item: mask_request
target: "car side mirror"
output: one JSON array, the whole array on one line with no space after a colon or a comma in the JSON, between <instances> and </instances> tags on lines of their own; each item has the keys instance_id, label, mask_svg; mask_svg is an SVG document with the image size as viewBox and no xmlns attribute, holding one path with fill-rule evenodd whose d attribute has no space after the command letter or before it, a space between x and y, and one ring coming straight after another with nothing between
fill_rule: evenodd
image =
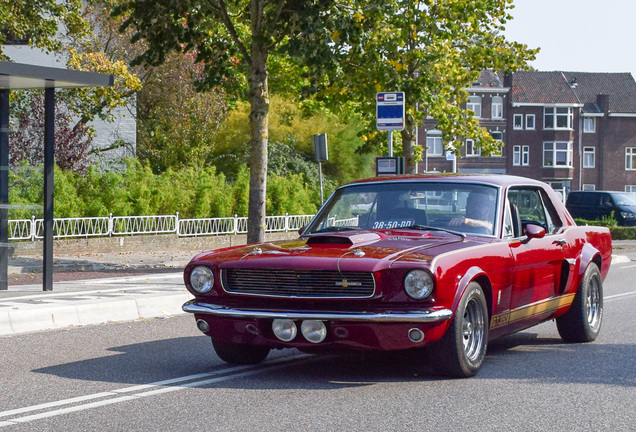
<instances>
[{"instance_id":1,"label":"car side mirror","mask_svg":"<svg viewBox=\"0 0 636 432\"><path fill-rule=\"evenodd\" d=\"M539 239L544 237L546 233L546 232L545 228L535 224L527 224L525 227L525 234L527 235L528 239L528 240L533 239Z\"/></svg>"},{"instance_id":2,"label":"car side mirror","mask_svg":"<svg viewBox=\"0 0 636 432\"><path fill-rule=\"evenodd\" d=\"M603 205L603 207L611 209L612 207L613 209L613 206L611 202L604 202Z\"/></svg>"},{"instance_id":3,"label":"car side mirror","mask_svg":"<svg viewBox=\"0 0 636 432\"><path fill-rule=\"evenodd\" d=\"M303 232L307 226L305 225L298 229L298 234L301 235L302 235Z\"/></svg>"}]
</instances>

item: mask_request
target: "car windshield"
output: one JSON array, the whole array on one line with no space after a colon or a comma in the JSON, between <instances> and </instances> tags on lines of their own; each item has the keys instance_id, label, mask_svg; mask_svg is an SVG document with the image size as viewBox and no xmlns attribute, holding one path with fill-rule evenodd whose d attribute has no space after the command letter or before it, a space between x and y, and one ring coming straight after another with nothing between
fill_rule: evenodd
<instances>
[{"instance_id":1,"label":"car windshield","mask_svg":"<svg viewBox=\"0 0 636 432\"><path fill-rule=\"evenodd\" d=\"M457 232L494 235L497 197L496 187L454 182L407 182L372 183L345 187L337 190L309 227L305 234L353 229L437 229Z\"/></svg>"},{"instance_id":2,"label":"car windshield","mask_svg":"<svg viewBox=\"0 0 636 432\"><path fill-rule=\"evenodd\" d=\"M620 205L632 206L636 206L636 194L632 193L620 193L616 194L612 194L615 201L615 204Z\"/></svg>"}]
</instances>

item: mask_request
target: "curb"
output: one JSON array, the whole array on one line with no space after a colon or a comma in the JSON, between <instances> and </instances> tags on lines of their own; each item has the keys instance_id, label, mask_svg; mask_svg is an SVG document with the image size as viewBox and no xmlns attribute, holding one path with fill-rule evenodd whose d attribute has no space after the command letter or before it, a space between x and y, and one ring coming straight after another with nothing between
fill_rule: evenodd
<instances>
[{"instance_id":1,"label":"curb","mask_svg":"<svg viewBox=\"0 0 636 432\"><path fill-rule=\"evenodd\" d=\"M38 331L88 325L102 324L110 322L127 321L149 318L167 317L186 314L181 309L182 304L193 298L188 292L174 294L163 294L152 296L145 295L134 298L111 299L98 301L92 300L86 300L74 305L58 305L54 304L38 305L23 309L17 308L6 308L0 309L0 336L12 335Z\"/></svg>"},{"instance_id":2,"label":"curb","mask_svg":"<svg viewBox=\"0 0 636 432\"><path fill-rule=\"evenodd\" d=\"M628 256L622 255L612 255L611 260L611 264L622 264L631 262L631 260Z\"/></svg>"}]
</instances>

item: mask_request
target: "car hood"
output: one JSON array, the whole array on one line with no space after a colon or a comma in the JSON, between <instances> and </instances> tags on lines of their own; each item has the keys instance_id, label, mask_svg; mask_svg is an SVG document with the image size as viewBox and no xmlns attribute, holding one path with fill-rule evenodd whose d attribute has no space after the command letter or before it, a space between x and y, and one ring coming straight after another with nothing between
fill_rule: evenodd
<instances>
[{"instance_id":1,"label":"car hood","mask_svg":"<svg viewBox=\"0 0 636 432\"><path fill-rule=\"evenodd\" d=\"M423 231L403 230L387 231L351 231L320 234L289 241L268 242L207 252L197 255L190 264L211 263L223 268L311 269L349 271L378 271L392 266L397 262L429 262L439 254L492 241L492 239L477 237L462 237L452 234Z\"/></svg>"}]
</instances>

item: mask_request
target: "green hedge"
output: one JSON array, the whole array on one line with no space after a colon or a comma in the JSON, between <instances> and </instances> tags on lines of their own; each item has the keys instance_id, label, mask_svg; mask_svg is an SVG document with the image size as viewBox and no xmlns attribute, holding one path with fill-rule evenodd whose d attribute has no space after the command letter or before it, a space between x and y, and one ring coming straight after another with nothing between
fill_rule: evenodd
<instances>
[{"instance_id":1,"label":"green hedge","mask_svg":"<svg viewBox=\"0 0 636 432\"><path fill-rule=\"evenodd\" d=\"M176 171L169 169L161 174L154 174L150 168L131 158L127 163L127 168L120 173L112 172L99 172L91 168L83 175L55 168L55 217L89 217L108 216L110 212L118 216L155 215L178 214L184 218L226 217L235 215L247 216L249 192L249 169L241 166L236 180L231 182L222 174L216 172L215 166L198 169L188 167ZM319 206L319 192L308 185L300 174L283 177L271 174L268 178L268 196L266 208L267 215L302 214L314 214ZM41 166L10 171L10 204L41 205L43 201L43 175ZM42 209L23 208L9 210L9 219L22 219L42 216Z\"/></svg>"},{"instance_id":2,"label":"green hedge","mask_svg":"<svg viewBox=\"0 0 636 432\"><path fill-rule=\"evenodd\" d=\"M616 220L612 218L607 218L600 220L593 220L575 219L575 222L579 225L601 226L605 226L609 228L613 240L632 240L636 239L636 227L618 226Z\"/></svg>"}]
</instances>

